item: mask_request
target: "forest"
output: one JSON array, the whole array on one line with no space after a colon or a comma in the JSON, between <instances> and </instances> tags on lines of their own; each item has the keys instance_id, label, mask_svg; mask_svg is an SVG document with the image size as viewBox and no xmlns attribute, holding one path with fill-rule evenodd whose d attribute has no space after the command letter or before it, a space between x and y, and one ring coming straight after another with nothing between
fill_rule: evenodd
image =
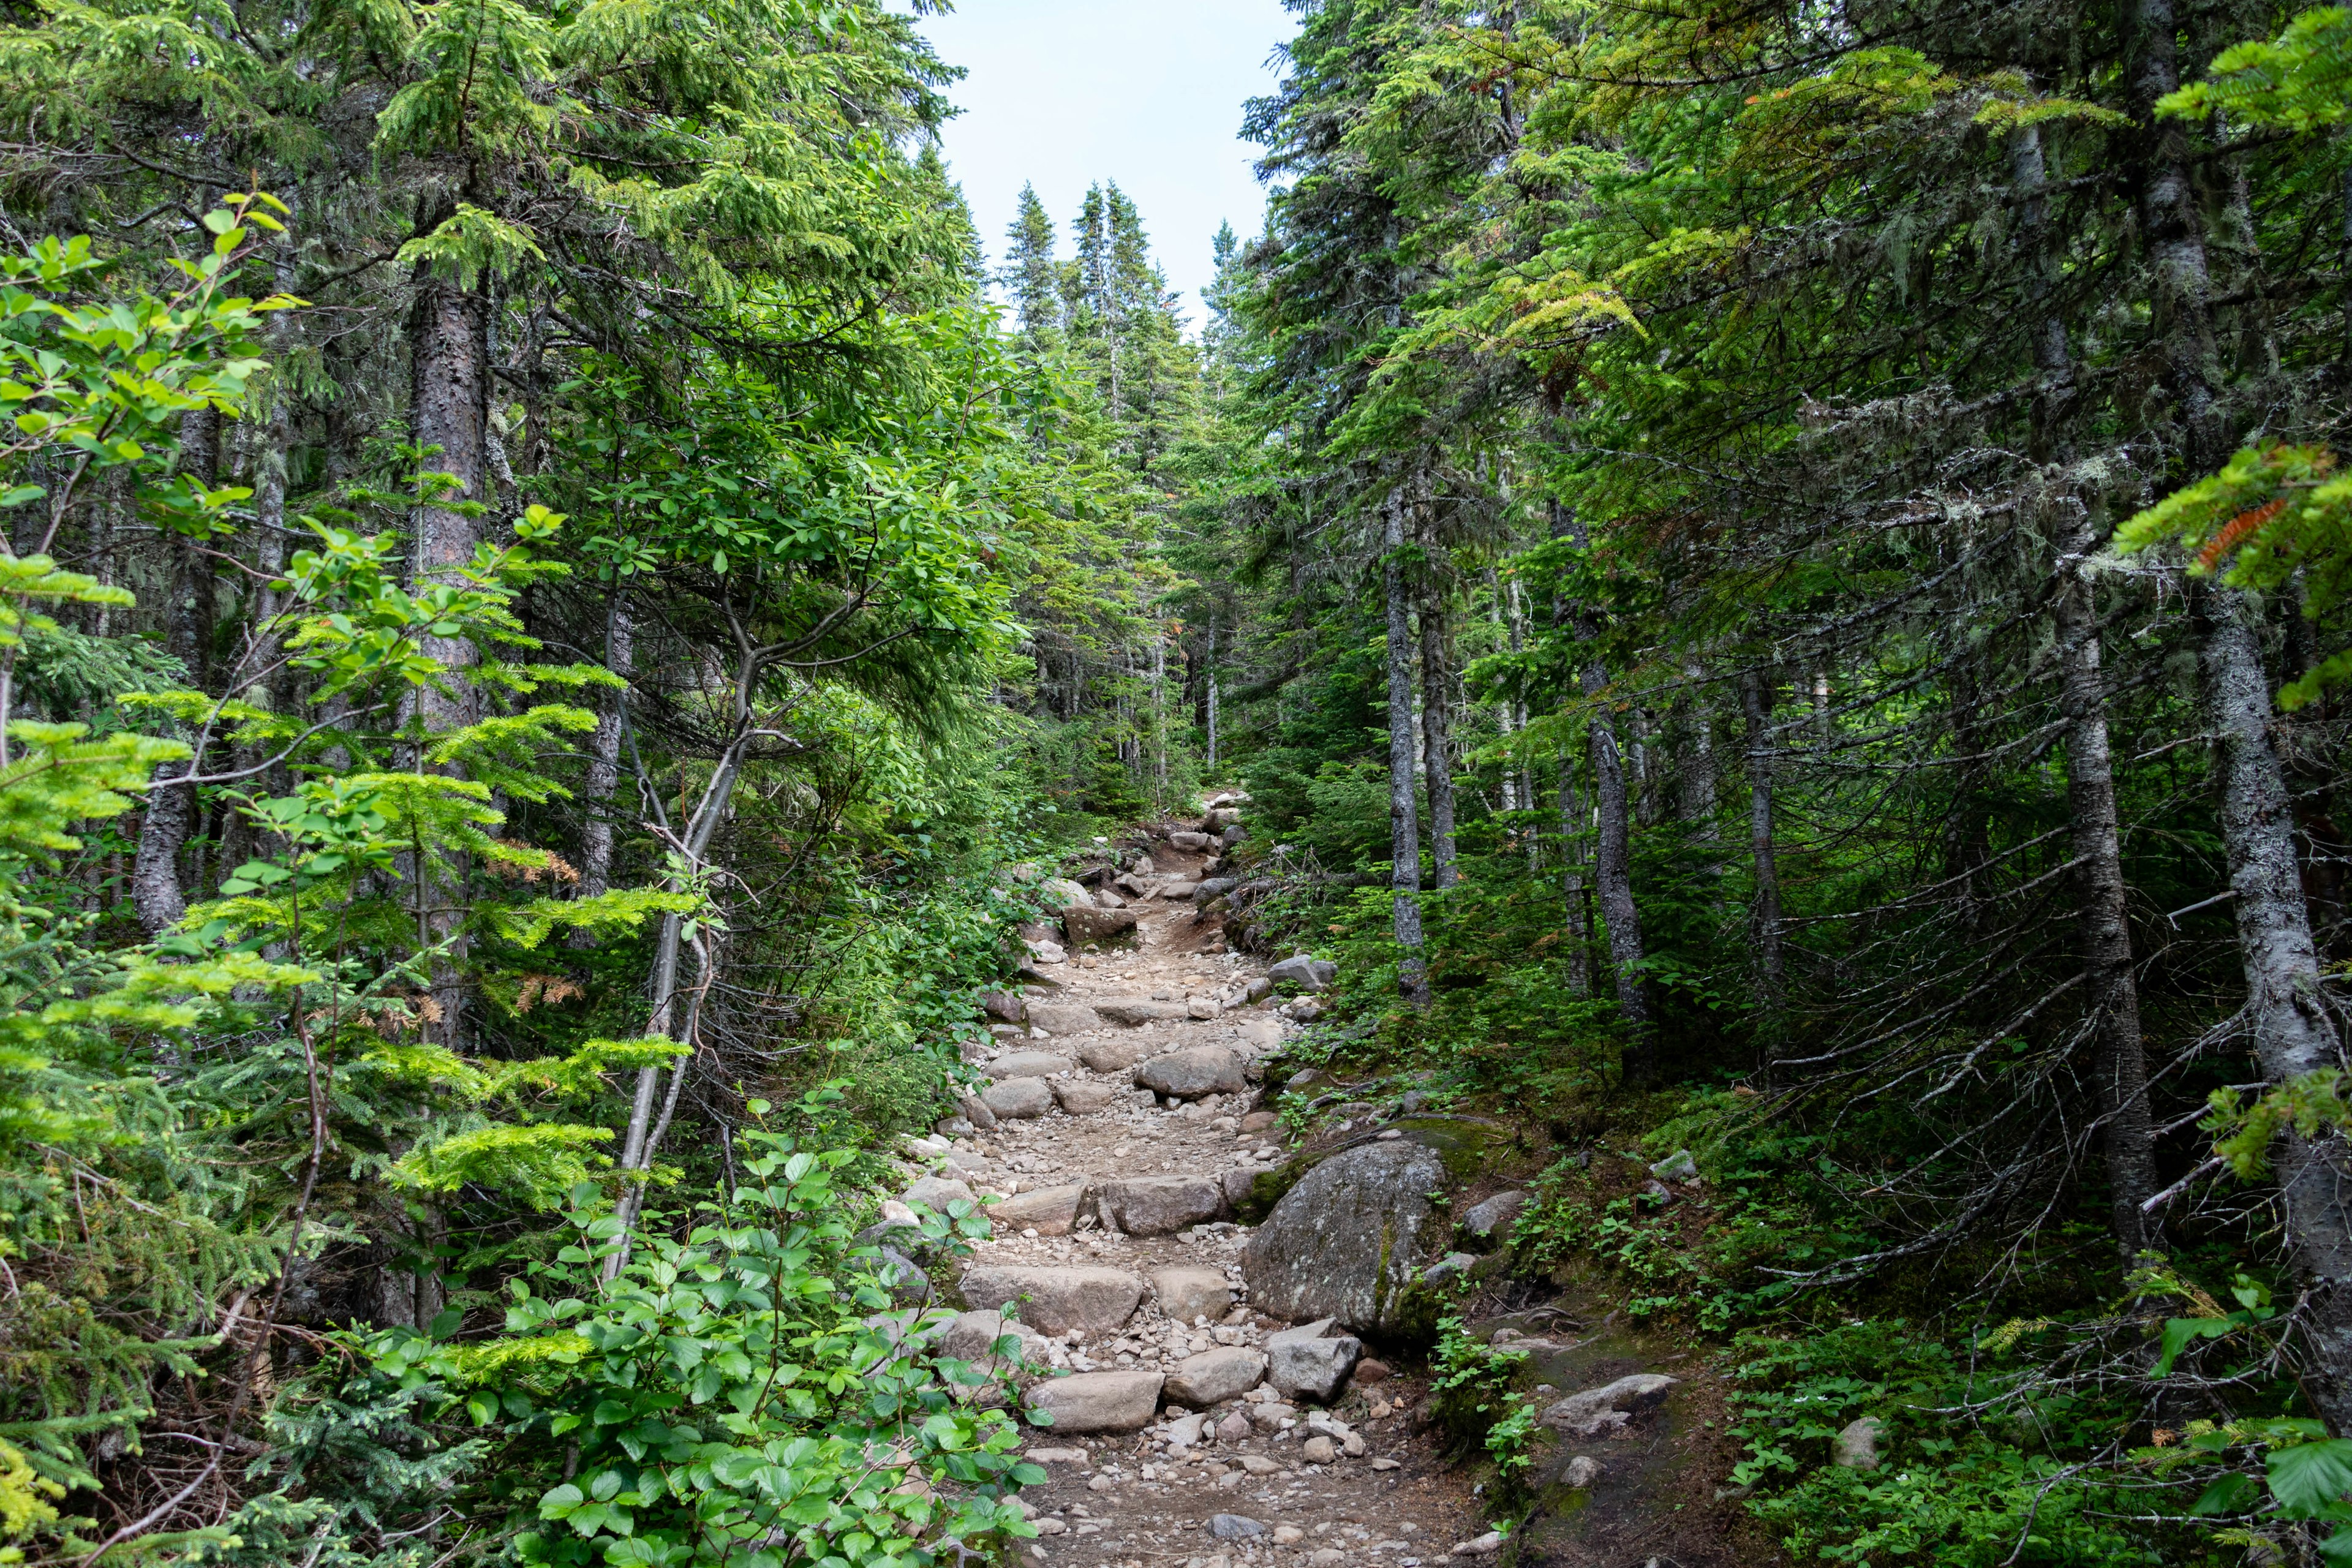
<instances>
[{"instance_id":1,"label":"forest","mask_svg":"<svg viewBox=\"0 0 2352 1568\"><path fill-rule=\"evenodd\" d=\"M1292 1068L1387 1075L1550 1150L1509 1237L1517 1278L1576 1279L1722 1371L1737 1462L1712 1479L1790 1563L2352 1563L2352 476L2334 473L2352 404L2352 10L2186 1L1294 0L1273 92L1232 110L1261 153L1262 230L1157 237L1116 184L981 236L940 148L960 72L924 40L928 0L6 0L0 12L0 1563L430 1568L470 1563L909 1566L1030 1555L1018 1425L919 1346L872 1331L898 1283L861 1239L903 1144L954 1113L1052 869L1245 790L1249 827L1213 911L1237 948L1338 965ZM1704 1206L1612 1186L1594 1152L1703 1173ZM1153 247L1213 245L1217 281L1195 302L1170 289ZM1822 1462L1858 1416L1879 1421L1901 1462L1873 1472ZM1513 1426L1488 1416L1462 1462L1509 1475ZM942 1257L987 1226L962 1209L923 1221Z\"/></svg>"}]
</instances>

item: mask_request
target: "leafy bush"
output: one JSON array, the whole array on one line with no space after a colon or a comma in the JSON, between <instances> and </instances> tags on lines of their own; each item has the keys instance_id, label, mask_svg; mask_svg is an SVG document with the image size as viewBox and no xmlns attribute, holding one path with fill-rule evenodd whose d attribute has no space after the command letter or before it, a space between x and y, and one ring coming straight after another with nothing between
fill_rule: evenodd
<instances>
[{"instance_id":1,"label":"leafy bush","mask_svg":"<svg viewBox=\"0 0 2352 1568\"><path fill-rule=\"evenodd\" d=\"M697 1206L699 1220L681 1241L642 1226L627 1237L629 1260L614 1285L599 1289L597 1268L625 1239L593 1184L577 1193L576 1238L555 1260L509 1282L503 1331L486 1339L449 1338L394 1329L362 1341L376 1368L404 1390L434 1392L446 1410L524 1459L485 1482L474 1514L506 1514L519 1560L536 1564L773 1568L802 1562L849 1568L912 1568L999 1535L1032 1533L1009 1499L1022 1484L1045 1479L1013 1453L1018 1431L1003 1411L980 1408L981 1374L930 1354L914 1312L893 1314L877 1253L855 1244L835 1174L856 1156L847 1151L799 1152L786 1134L753 1130L741 1184ZM959 1201L951 1219L931 1221L925 1239L935 1247L985 1230L985 1222Z\"/></svg>"}]
</instances>

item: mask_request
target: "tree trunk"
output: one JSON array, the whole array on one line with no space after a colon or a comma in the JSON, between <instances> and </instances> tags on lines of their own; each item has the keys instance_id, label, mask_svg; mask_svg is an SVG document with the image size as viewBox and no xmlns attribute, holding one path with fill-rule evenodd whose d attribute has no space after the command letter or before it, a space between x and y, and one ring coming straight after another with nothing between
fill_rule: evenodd
<instances>
[{"instance_id":1,"label":"tree trunk","mask_svg":"<svg viewBox=\"0 0 2352 1568\"><path fill-rule=\"evenodd\" d=\"M1384 589L1386 628L1385 656L1389 737L1394 939L1402 951L1400 992L1415 1007L1427 1005L1429 994L1420 907L1420 844L1415 784L1411 601L1404 563L1403 500L1401 491L1392 491L1383 504Z\"/></svg>"},{"instance_id":2,"label":"tree trunk","mask_svg":"<svg viewBox=\"0 0 2352 1568\"><path fill-rule=\"evenodd\" d=\"M1422 705L1423 763L1431 817L1431 842L1435 889L1442 890L1456 885L1455 805L1452 754L1452 672L1448 661L1446 613L1442 590L1432 584L1421 598L1420 648L1422 663Z\"/></svg>"},{"instance_id":3,"label":"tree trunk","mask_svg":"<svg viewBox=\"0 0 2352 1568\"><path fill-rule=\"evenodd\" d=\"M1588 826L1586 807L1576 781L1572 756L1564 750L1559 756L1559 805L1562 833L1563 886L1569 959L1569 984L1571 995L1579 999L1589 998L1591 990L1590 916L1581 838Z\"/></svg>"},{"instance_id":4,"label":"tree trunk","mask_svg":"<svg viewBox=\"0 0 2352 1568\"><path fill-rule=\"evenodd\" d=\"M1761 673L1751 669L1741 676L1738 683L1745 725L1749 799L1749 837L1754 890L1750 931L1755 962L1768 1080L1785 1045L1786 978L1782 945L1782 921L1775 837L1772 763L1769 732L1769 694Z\"/></svg>"},{"instance_id":5,"label":"tree trunk","mask_svg":"<svg viewBox=\"0 0 2352 1568\"><path fill-rule=\"evenodd\" d=\"M2245 598L2236 589L2195 585L2191 604L2203 623L2199 671L2221 762L2221 814L2255 1051L2263 1078L2278 1086L2343 1064L2339 1038L2324 1000L2295 853L2292 804L2270 732L2270 690ZM2352 1145L2336 1130L2307 1139L2289 1126L2279 1134L2273 1153L2284 1208L2287 1246L2308 1295L2302 1315L2312 1359L2299 1384L2333 1434L2352 1436Z\"/></svg>"},{"instance_id":6,"label":"tree trunk","mask_svg":"<svg viewBox=\"0 0 2352 1568\"><path fill-rule=\"evenodd\" d=\"M202 759L160 764L151 785L131 883L135 910L144 930L153 935L176 923L185 912L186 898L180 876L180 856L197 822L194 786L167 784L165 780L190 776ZM195 542L176 532L170 537L171 595L166 626L166 650L181 663L192 686L205 688L213 618L213 574L209 558L199 553ZM209 487L218 483L221 419L217 411L207 407L181 416L181 471Z\"/></svg>"},{"instance_id":7,"label":"tree trunk","mask_svg":"<svg viewBox=\"0 0 2352 1568\"><path fill-rule=\"evenodd\" d=\"M2103 1150L2109 1173L2112 1227L2127 1262L2158 1243L2156 1216L2146 1205L2160 1187L2155 1166L2148 1083L2130 936L2095 593L2084 569L2098 542L2090 511L2074 496L2062 497L2053 608L2062 714L2065 721L2070 826L2077 889L2082 958L2084 963L2103 1122ZM2074 378L2067 333L2054 305L2055 257L2051 253L2043 201L2044 164L2036 128L2011 134L2012 181L2023 196L2020 243L2026 250L2025 289L2038 377L2034 439L2054 456L2068 451L2066 424Z\"/></svg>"},{"instance_id":8,"label":"tree trunk","mask_svg":"<svg viewBox=\"0 0 2352 1568\"><path fill-rule=\"evenodd\" d=\"M1630 852L1631 805L1614 717L1603 704L1593 703L1587 719L1588 750L1593 779L1596 814L1593 874L1620 1011L1632 1031L1623 1063L1627 1082L1643 1086L1654 1079L1655 1068L1650 1011L1641 980L1643 947L1638 911L1631 886ZM1590 547L1584 525L1568 507L1554 500L1551 504L1554 536L1567 536L1580 551ZM1589 698L1602 692L1610 682L1605 666L1596 659L1585 664L1580 673L1580 688ZM1580 641L1596 639L1599 628L1587 610L1575 615L1575 630Z\"/></svg>"},{"instance_id":9,"label":"tree trunk","mask_svg":"<svg viewBox=\"0 0 2352 1568\"><path fill-rule=\"evenodd\" d=\"M412 578L418 589L454 580L484 538L485 521L443 503L457 500L492 504L488 456L488 360L487 309L481 295L419 266L410 323L412 438L429 452L420 462L423 471L454 477L454 490L427 489L412 513ZM410 868L421 940L448 947L434 965L432 988L443 1043L456 1049L466 1040L465 986L462 977L462 920L467 868L459 858L427 851L428 863ZM419 646L447 672L446 691L422 687L415 697L414 715L426 734L436 735L465 728L479 718L478 695L469 679L477 651L464 639L424 638Z\"/></svg>"},{"instance_id":10,"label":"tree trunk","mask_svg":"<svg viewBox=\"0 0 2352 1568\"><path fill-rule=\"evenodd\" d=\"M617 790L623 731L626 719L627 688L612 690L591 742L591 756L583 787L587 815L583 832L582 897L594 897L609 890L614 837L613 802ZM634 667L632 615L625 595L616 588L608 603L605 668L627 682L632 677ZM583 931L575 935L574 946L589 945L593 940Z\"/></svg>"},{"instance_id":11,"label":"tree trunk","mask_svg":"<svg viewBox=\"0 0 2352 1568\"><path fill-rule=\"evenodd\" d=\"M1703 840L1717 838L1717 778L1710 716L1702 696L1705 669L1697 659L1685 660L1682 670L1690 689L1677 702L1684 742L1680 760L1678 813L1682 820L1696 825Z\"/></svg>"}]
</instances>

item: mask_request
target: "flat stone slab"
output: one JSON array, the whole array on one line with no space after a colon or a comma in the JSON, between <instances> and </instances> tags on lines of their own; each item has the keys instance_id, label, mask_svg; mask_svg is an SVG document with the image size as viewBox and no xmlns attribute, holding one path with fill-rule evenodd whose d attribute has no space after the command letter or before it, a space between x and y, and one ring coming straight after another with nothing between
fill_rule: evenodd
<instances>
[{"instance_id":1,"label":"flat stone slab","mask_svg":"<svg viewBox=\"0 0 2352 1568\"><path fill-rule=\"evenodd\" d=\"M1163 1002L1143 997L1112 997L1097 1001L1095 1010L1101 1017L1114 1024L1128 1026L1134 1026L1151 1022L1174 1019L1186 1016L1182 1003Z\"/></svg>"},{"instance_id":2,"label":"flat stone slab","mask_svg":"<svg viewBox=\"0 0 2352 1568\"><path fill-rule=\"evenodd\" d=\"M1168 1377L1164 1391L1171 1401L1202 1410L1235 1397L1258 1384L1265 1373L1267 1360L1260 1352L1244 1347L1223 1347L1183 1359Z\"/></svg>"},{"instance_id":3,"label":"flat stone slab","mask_svg":"<svg viewBox=\"0 0 2352 1568\"><path fill-rule=\"evenodd\" d=\"M1131 909L1112 910L1087 907L1066 909L1062 915L1063 925L1072 945L1078 946L1109 940L1134 929L1138 922L1137 913Z\"/></svg>"},{"instance_id":4,"label":"flat stone slab","mask_svg":"<svg viewBox=\"0 0 2352 1568\"><path fill-rule=\"evenodd\" d=\"M1076 1053L1080 1062L1091 1071L1108 1074L1121 1074L1129 1072L1148 1056L1148 1048L1144 1043L1130 1037L1112 1037L1081 1042L1076 1045Z\"/></svg>"},{"instance_id":5,"label":"flat stone slab","mask_svg":"<svg viewBox=\"0 0 2352 1568\"><path fill-rule=\"evenodd\" d=\"M1196 1317L1222 1318L1233 1304L1234 1290L1222 1269L1200 1265L1177 1265L1152 1269L1147 1275L1161 1311L1170 1318L1190 1325Z\"/></svg>"},{"instance_id":6,"label":"flat stone slab","mask_svg":"<svg viewBox=\"0 0 2352 1568\"><path fill-rule=\"evenodd\" d=\"M1028 1392L1028 1408L1052 1415L1050 1430L1055 1435L1134 1432L1150 1424L1156 1412L1164 1377L1158 1372L1114 1371L1076 1374L1040 1382Z\"/></svg>"},{"instance_id":7,"label":"flat stone slab","mask_svg":"<svg viewBox=\"0 0 2352 1568\"><path fill-rule=\"evenodd\" d=\"M1083 1033L1099 1027L1101 1020L1092 1006L1068 1002L1033 1002L1025 1005L1026 1021L1055 1036Z\"/></svg>"},{"instance_id":8,"label":"flat stone slab","mask_svg":"<svg viewBox=\"0 0 2352 1568\"><path fill-rule=\"evenodd\" d=\"M1142 1298L1143 1281L1132 1273L1108 1268L1085 1266L1060 1268L998 1266L970 1268L961 1279L961 1290L968 1307L976 1310L1001 1309L1016 1302L1018 1318L1050 1337L1076 1328L1091 1337L1123 1327Z\"/></svg>"},{"instance_id":9,"label":"flat stone slab","mask_svg":"<svg viewBox=\"0 0 2352 1568\"><path fill-rule=\"evenodd\" d=\"M1171 1052L1142 1063L1133 1072L1134 1084L1173 1098L1194 1100L1214 1093L1237 1093L1247 1088L1244 1064L1238 1054L1223 1046L1202 1046Z\"/></svg>"},{"instance_id":10,"label":"flat stone slab","mask_svg":"<svg viewBox=\"0 0 2352 1568\"><path fill-rule=\"evenodd\" d=\"M1540 1415L1538 1422L1575 1437L1589 1438L1608 1435L1627 1425L1633 1415L1661 1404L1678 1380L1664 1373L1648 1373L1627 1375L1603 1386L1580 1391L1556 1402Z\"/></svg>"},{"instance_id":11,"label":"flat stone slab","mask_svg":"<svg viewBox=\"0 0 2352 1568\"><path fill-rule=\"evenodd\" d=\"M996 1231L1015 1233L1032 1226L1042 1236L1067 1235L1073 1226L1085 1189L1085 1184L1069 1184L1016 1195L991 1206L988 1214Z\"/></svg>"},{"instance_id":12,"label":"flat stone slab","mask_svg":"<svg viewBox=\"0 0 2352 1568\"><path fill-rule=\"evenodd\" d=\"M1223 1179L1201 1174L1102 1179L1090 1184L1085 1207L1107 1226L1134 1237L1168 1236L1220 1216L1225 1207Z\"/></svg>"},{"instance_id":13,"label":"flat stone slab","mask_svg":"<svg viewBox=\"0 0 2352 1568\"><path fill-rule=\"evenodd\" d=\"M1073 1115L1097 1114L1108 1109L1124 1096L1114 1085L1085 1080L1055 1081L1051 1086L1052 1092L1065 1112Z\"/></svg>"},{"instance_id":14,"label":"flat stone slab","mask_svg":"<svg viewBox=\"0 0 2352 1568\"><path fill-rule=\"evenodd\" d=\"M1072 1070L1076 1064L1072 1058L1049 1052L1020 1051L1006 1054L987 1064L986 1069L992 1079L1000 1082L1024 1078L1047 1078Z\"/></svg>"},{"instance_id":15,"label":"flat stone slab","mask_svg":"<svg viewBox=\"0 0 2352 1568\"><path fill-rule=\"evenodd\" d=\"M999 1119L1022 1120L1042 1118L1054 1108L1054 1098L1045 1081L1036 1078L1017 1078L992 1084L982 1092L982 1100Z\"/></svg>"}]
</instances>

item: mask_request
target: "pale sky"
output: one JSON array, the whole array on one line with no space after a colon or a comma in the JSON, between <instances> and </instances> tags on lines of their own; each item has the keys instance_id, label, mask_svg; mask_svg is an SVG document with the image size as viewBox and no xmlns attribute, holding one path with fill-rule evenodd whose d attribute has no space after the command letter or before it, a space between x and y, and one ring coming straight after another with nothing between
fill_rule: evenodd
<instances>
[{"instance_id":1,"label":"pale sky","mask_svg":"<svg viewBox=\"0 0 2352 1568\"><path fill-rule=\"evenodd\" d=\"M1129 0L960 0L953 14L926 19L922 26L945 61L969 71L950 95L963 110L945 130L945 153L971 208L992 265L1000 263L1022 185L1033 182L1056 226L1058 256L1069 255L1071 221L1088 185L1115 181L1137 204L1154 250L1196 331L1202 312L1198 293L1213 278L1211 238L1224 220L1245 240L1260 229L1265 195L1250 171L1256 149L1237 139L1244 100L1270 92L1279 80L1267 63L1295 21L1278 0L1188 0L1154 5Z\"/></svg>"}]
</instances>

